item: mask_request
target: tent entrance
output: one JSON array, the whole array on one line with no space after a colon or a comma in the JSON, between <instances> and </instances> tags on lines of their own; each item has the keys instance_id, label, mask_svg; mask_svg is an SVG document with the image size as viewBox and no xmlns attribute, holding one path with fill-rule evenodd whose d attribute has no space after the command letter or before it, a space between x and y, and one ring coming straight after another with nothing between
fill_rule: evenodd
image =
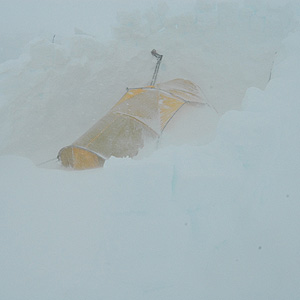
<instances>
[{"instance_id":1,"label":"tent entrance","mask_svg":"<svg viewBox=\"0 0 300 300\"><path fill-rule=\"evenodd\" d=\"M103 167L105 160L101 157L95 153L87 149L81 147L71 146L67 146L60 150L58 157L64 167L71 167L71 168L79 170L92 168Z\"/></svg>"}]
</instances>

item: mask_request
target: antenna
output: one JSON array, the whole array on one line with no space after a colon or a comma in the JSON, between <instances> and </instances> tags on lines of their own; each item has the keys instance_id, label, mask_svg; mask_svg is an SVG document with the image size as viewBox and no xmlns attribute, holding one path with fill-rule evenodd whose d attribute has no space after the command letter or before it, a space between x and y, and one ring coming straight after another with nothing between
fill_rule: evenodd
<instances>
[{"instance_id":1,"label":"antenna","mask_svg":"<svg viewBox=\"0 0 300 300\"><path fill-rule=\"evenodd\" d=\"M151 85L152 86L154 86L156 82L157 75L159 70L160 64L163 57L163 55L158 54L156 50L154 48L151 52L151 54L157 58L157 61L154 73L152 78Z\"/></svg>"}]
</instances>

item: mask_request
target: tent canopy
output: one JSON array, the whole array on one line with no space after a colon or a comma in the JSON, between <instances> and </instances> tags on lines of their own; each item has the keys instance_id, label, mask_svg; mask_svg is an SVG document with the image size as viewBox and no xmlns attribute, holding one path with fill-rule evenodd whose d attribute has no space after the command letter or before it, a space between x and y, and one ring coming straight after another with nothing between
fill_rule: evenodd
<instances>
[{"instance_id":1,"label":"tent canopy","mask_svg":"<svg viewBox=\"0 0 300 300\"><path fill-rule=\"evenodd\" d=\"M148 140L157 140L176 113L183 105L192 103L197 104L206 104L200 88L190 81L182 79L175 79L168 82L146 87L129 89L114 107L101 119L91 128L71 145L61 149L58 154L58 158L64 166L76 169L84 169L102 167L105 161L112 156L119 157L133 157L137 155L140 149L144 147Z\"/></svg>"}]
</instances>

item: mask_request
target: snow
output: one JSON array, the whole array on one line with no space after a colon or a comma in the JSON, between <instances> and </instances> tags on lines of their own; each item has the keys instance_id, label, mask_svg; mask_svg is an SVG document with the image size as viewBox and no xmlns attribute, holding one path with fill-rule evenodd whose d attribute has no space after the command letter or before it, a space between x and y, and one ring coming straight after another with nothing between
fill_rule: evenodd
<instances>
[{"instance_id":1,"label":"snow","mask_svg":"<svg viewBox=\"0 0 300 300\"><path fill-rule=\"evenodd\" d=\"M300 292L300 239L300 191L298 185L300 174L299 102L300 54L299 6L295 3L284 6L282 1L274 1L272 6L248 1L241 3L218 2L218 11L208 1L198 1L194 12L202 22L190 23L192 13L159 16L163 27L153 21L157 15L145 10L152 22L138 19L130 25L127 12L118 25L114 39L110 41L79 34L61 38L55 44L41 36L31 41L18 59L6 61L0 65L0 267L0 299L231 299L298 299ZM107 112L125 92L125 88L148 84L155 66L149 52L154 48L165 55L157 81L161 82L180 77L191 80L200 86L208 100L219 111L219 119L208 126L209 138L201 131L194 130L185 135L179 132L180 124L186 129L200 127L210 121L205 112L191 111L191 118L182 115L170 130L169 137L157 150L134 159L110 158L102 169L79 171L65 170L54 162L38 167L37 163L53 158L61 147L69 144ZM205 121L198 119L202 113Z\"/></svg>"}]
</instances>

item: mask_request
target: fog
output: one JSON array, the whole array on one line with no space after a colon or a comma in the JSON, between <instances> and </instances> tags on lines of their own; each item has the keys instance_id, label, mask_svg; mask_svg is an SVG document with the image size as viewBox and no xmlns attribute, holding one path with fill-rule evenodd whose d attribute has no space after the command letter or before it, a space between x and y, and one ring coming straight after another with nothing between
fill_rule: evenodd
<instances>
[{"instance_id":1,"label":"fog","mask_svg":"<svg viewBox=\"0 0 300 300\"><path fill-rule=\"evenodd\" d=\"M150 9L159 5L160 1L156 0L135 0L129 1L113 0L109 1L101 0L61 0L47 0L43 1L33 0L0 0L0 62L10 59L16 58L22 53L22 48L33 38L40 37L52 39L54 35L59 36L68 36L73 35L75 29L81 30L102 40L107 40L112 38L112 27L117 25L118 13L125 12L143 11ZM183 12L191 10L191 6L196 2L193 0L180 1L178 0L171 0L164 2L168 4L170 14L176 14L178 11Z\"/></svg>"},{"instance_id":2,"label":"fog","mask_svg":"<svg viewBox=\"0 0 300 300\"><path fill-rule=\"evenodd\" d=\"M118 24L118 15L123 12L134 12L132 13L144 12L150 9L156 10L157 6L164 7L166 4L168 8L168 16L182 14L193 11L195 6L201 7L206 5L205 1L197 0L168 0L164 1L156 0L133 0L129 1L113 0L109 1L101 0L46 0L42 1L36 0L0 0L0 62L10 59L17 58L21 53L24 46L32 39L38 37L43 37L51 40L54 35L58 36L71 36L76 28L86 33L94 36L102 40L107 40L112 38L112 28ZM214 1L209 2L216 7L223 2L237 3L242 6L245 2L249 7L258 3L272 8L276 8L284 6L287 1L283 0L266 0L260 1L252 0Z\"/></svg>"}]
</instances>

